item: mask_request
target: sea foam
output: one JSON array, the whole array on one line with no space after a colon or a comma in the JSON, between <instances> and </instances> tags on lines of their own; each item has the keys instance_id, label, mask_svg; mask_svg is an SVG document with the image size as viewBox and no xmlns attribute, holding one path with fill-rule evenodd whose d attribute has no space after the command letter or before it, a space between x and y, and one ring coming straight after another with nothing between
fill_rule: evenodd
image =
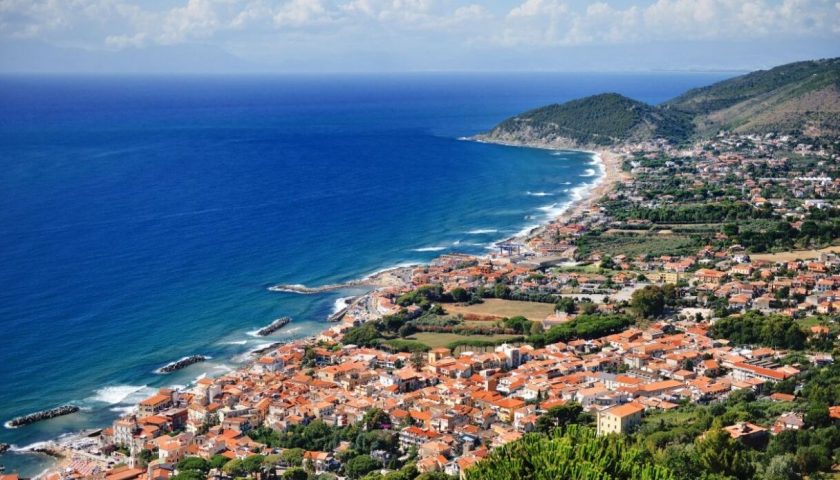
<instances>
[{"instance_id":1,"label":"sea foam","mask_svg":"<svg viewBox=\"0 0 840 480\"><path fill-rule=\"evenodd\" d=\"M127 385L118 385L116 386L108 386L97 389L94 396L90 397L89 400L109 404L132 403L136 400L141 399L151 392L152 389L145 385L141 386Z\"/></svg>"},{"instance_id":2,"label":"sea foam","mask_svg":"<svg viewBox=\"0 0 840 480\"><path fill-rule=\"evenodd\" d=\"M448 247L444 246L430 246L428 247L424 247L412 249L412 251L421 252L435 252L444 250Z\"/></svg>"}]
</instances>

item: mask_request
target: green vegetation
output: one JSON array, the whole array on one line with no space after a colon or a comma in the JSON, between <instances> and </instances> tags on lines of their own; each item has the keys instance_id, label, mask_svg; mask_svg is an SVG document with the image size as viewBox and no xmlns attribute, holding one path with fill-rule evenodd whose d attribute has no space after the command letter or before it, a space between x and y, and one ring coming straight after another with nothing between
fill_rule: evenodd
<instances>
[{"instance_id":1,"label":"green vegetation","mask_svg":"<svg viewBox=\"0 0 840 480\"><path fill-rule=\"evenodd\" d=\"M659 256L664 255L683 255L695 253L704 243L702 237L683 235L662 235L654 233L647 233L642 235L634 234L607 234L595 231L586 233L576 241L578 257L584 257L592 253L597 252L612 256L622 254L632 257L643 255Z\"/></svg>"},{"instance_id":2,"label":"green vegetation","mask_svg":"<svg viewBox=\"0 0 840 480\"><path fill-rule=\"evenodd\" d=\"M619 332L633 323L629 316L617 314L582 314L577 316L570 322L554 326L544 333L532 335L526 338L527 342L539 347L558 342L566 342L576 339L592 339Z\"/></svg>"},{"instance_id":3,"label":"green vegetation","mask_svg":"<svg viewBox=\"0 0 840 480\"><path fill-rule=\"evenodd\" d=\"M591 415L583 412L582 406L575 402L568 402L558 406L552 407L545 413L538 418L535 427L535 432L548 434L559 428L564 428L568 425L573 424L578 424L582 425L590 423L593 419Z\"/></svg>"},{"instance_id":4,"label":"green vegetation","mask_svg":"<svg viewBox=\"0 0 840 480\"><path fill-rule=\"evenodd\" d=\"M618 142L663 138L680 144L693 136L709 136L722 129L759 133L774 131L781 133L801 133L809 126L816 126L824 135L840 132L840 113L834 100L840 90L840 58L792 63L764 71L758 71L689 91L659 106L648 105L614 93L608 93L538 108L506 120L493 129L487 136L491 139L526 142L549 142L564 138L582 145L608 145Z\"/></svg>"},{"instance_id":5,"label":"green vegetation","mask_svg":"<svg viewBox=\"0 0 840 480\"><path fill-rule=\"evenodd\" d=\"M259 462L251 457L241 460L232 460L225 465L225 470L235 476L259 470L258 464L265 465L271 460L295 467L306 467L303 457L303 451L333 451L338 444L343 441L349 442L351 448L341 454L341 460L344 465L344 474L352 478L360 478L372 470L384 466L369 456L370 452L380 450L394 458L394 463L389 463L388 468L399 468L402 464L395 459L400 455L397 431L388 429L391 427L388 415L378 409L370 409L358 423L342 427L330 426L320 420L315 420L305 425L292 425L282 432L266 428L260 428L250 431L248 435L254 440L270 447L287 449L276 460L265 456Z\"/></svg>"},{"instance_id":6,"label":"green vegetation","mask_svg":"<svg viewBox=\"0 0 840 480\"><path fill-rule=\"evenodd\" d=\"M775 348L800 350L805 347L807 335L800 326L792 318L779 315L771 315L765 316L756 311L750 311L741 316L724 318L717 321L713 326L711 331L714 336L720 338L725 338L739 345L762 345Z\"/></svg>"},{"instance_id":7,"label":"green vegetation","mask_svg":"<svg viewBox=\"0 0 840 480\"><path fill-rule=\"evenodd\" d=\"M672 205L654 208L642 207L637 207L614 211L615 218L623 221L630 219L648 220L653 223L716 223L763 218L772 218L772 211L768 209L758 209L745 202L724 201L718 203L686 204Z\"/></svg>"},{"instance_id":8,"label":"green vegetation","mask_svg":"<svg viewBox=\"0 0 840 480\"><path fill-rule=\"evenodd\" d=\"M768 220L724 225L722 230L729 238L730 242L739 244L754 252L779 251L831 245L834 239L840 237L840 223L837 219L840 215L840 211L831 208L827 219L820 213L817 220L813 212L802 224L799 229L795 229L787 221L776 221Z\"/></svg>"},{"instance_id":9,"label":"green vegetation","mask_svg":"<svg viewBox=\"0 0 840 480\"><path fill-rule=\"evenodd\" d=\"M608 145L620 140L643 139L654 137L668 138L677 141L685 140L692 132L690 117L680 112L656 107L613 93L608 93L588 97L561 104L555 104L529 111L502 122L490 133L491 137L504 137L511 134L515 135L528 130L541 139L550 139L559 137L571 139L581 144Z\"/></svg>"},{"instance_id":10,"label":"green vegetation","mask_svg":"<svg viewBox=\"0 0 840 480\"><path fill-rule=\"evenodd\" d=\"M572 403L553 408L538 419L536 431L497 450L466 473L467 479L478 480L499 478L630 479L654 478L718 480L782 480L826 478L840 455L840 423L829 418L827 406L840 404L840 364L826 367L806 369L798 379L802 387L794 402L778 402L757 398L753 391L743 390L732 393L728 399L708 405L693 403L668 411L648 411L639 429L631 435L596 437L591 429L583 426L592 419L581 413L580 405ZM757 442L743 443L732 438L722 427L741 422L751 422L768 428L780 415L792 411L804 414L805 429L786 430ZM796 383L783 382L767 387L772 391L792 391Z\"/></svg>"},{"instance_id":11,"label":"green vegetation","mask_svg":"<svg viewBox=\"0 0 840 480\"><path fill-rule=\"evenodd\" d=\"M674 285L666 285L667 288L654 285L648 285L641 289L637 290L632 294L630 304L634 311L641 317L647 318L660 316L664 312L666 298L666 294L672 298L676 295Z\"/></svg>"},{"instance_id":12,"label":"green vegetation","mask_svg":"<svg viewBox=\"0 0 840 480\"><path fill-rule=\"evenodd\" d=\"M652 457L642 449L632 445L624 438L617 436L597 437L592 429L576 425L570 425L565 428L558 428L550 435L526 434L523 438L495 450L485 459L466 471L466 480L494 480L502 478L527 478L537 480L610 480L615 479L668 480L677 479L676 475L663 466L655 464Z\"/></svg>"}]
</instances>

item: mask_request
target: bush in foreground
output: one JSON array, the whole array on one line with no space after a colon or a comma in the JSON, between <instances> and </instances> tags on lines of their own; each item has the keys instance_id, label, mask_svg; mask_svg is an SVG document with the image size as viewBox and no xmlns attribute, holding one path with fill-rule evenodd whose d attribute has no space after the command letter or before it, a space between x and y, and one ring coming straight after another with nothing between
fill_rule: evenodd
<instances>
[{"instance_id":1,"label":"bush in foreground","mask_svg":"<svg viewBox=\"0 0 840 480\"><path fill-rule=\"evenodd\" d=\"M495 450L487 457L466 471L466 480L493 480L503 478L525 478L537 480L676 480L676 476L668 469L655 463L647 452L635 446L631 446L625 438L614 436L597 437L594 430L576 425L571 425L564 429L558 429L550 436L531 434Z\"/></svg>"}]
</instances>

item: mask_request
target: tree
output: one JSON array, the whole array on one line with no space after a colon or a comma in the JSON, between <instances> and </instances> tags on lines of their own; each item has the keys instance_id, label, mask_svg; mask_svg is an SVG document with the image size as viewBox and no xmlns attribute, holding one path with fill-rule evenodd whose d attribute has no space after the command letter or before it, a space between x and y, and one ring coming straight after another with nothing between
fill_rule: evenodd
<instances>
[{"instance_id":1,"label":"tree","mask_svg":"<svg viewBox=\"0 0 840 480\"><path fill-rule=\"evenodd\" d=\"M170 479L179 480L204 480L207 475L197 470L183 470L185 471L180 471L175 475L169 477Z\"/></svg>"},{"instance_id":2,"label":"tree","mask_svg":"<svg viewBox=\"0 0 840 480\"><path fill-rule=\"evenodd\" d=\"M413 352L411 359L411 363L414 368L418 370L422 368L425 363L426 356L421 352Z\"/></svg>"},{"instance_id":3,"label":"tree","mask_svg":"<svg viewBox=\"0 0 840 480\"><path fill-rule=\"evenodd\" d=\"M802 222L800 227L800 231L802 235L809 237L815 237L819 235L819 227L816 222L809 220Z\"/></svg>"},{"instance_id":4,"label":"tree","mask_svg":"<svg viewBox=\"0 0 840 480\"><path fill-rule=\"evenodd\" d=\"M405 338L417 332L417 328L411 321L398 328L398 334L401 338Z\"/></svg>"},{"instance_id":5,"label":"tree","mask_svg":"<svg viewBox=\"0 0 840 480\"><path fill-rule=\"evenodd\" d=\"M246 473L252 474L260 471L263 465L266 456L257 454L258 455L252 455L247 457L241 461L241 467Z\"/></svg>"},{"instance_id":6,"label":"tree","mask_svg":"<svg viewBox=\"0 0 840 480\"><path fill-rule=\"evenodd\" d=\"M810 474L816 472L829 470L832 465L832 454L824 445L812 445L810 446L804 446L797 449L796 459L800 472L804 474Z\"/></svg>"},{"instance_id":7,"label":"tree","mask_svg":"<svg viewBox=\"0 0 840 480\"><path fill-rule=\"evenodd\" d=\"M827 404L819 402L811 402L808 406L807 410L806 410L804 419L807 426L814 427L822 427L827 425L830 423L831 419L829 415L829 408Z\"/></svg>"},{"instance_id":8,"label":"tree","mask_svg":"<svg viewBox=\"0 0 840 480\"><path fill-rule=\"evenodd\" d=\"M562 405L552 407L544 414L540 416L537 420L535 428L537 432L545 433L549 433L556 428L563 427L571 423L577 422L583 410L580 404L573 402L568 402Z\"/></svg>"},{"instance_id":9,"label":"tree","mask_svg":"<svg viewBox=\"0 0 840 480\"><path fill-rule=\"evenodd\" d=\"M191 470L195 470L204 473L208 472L210 469L210 463L206 460L202 458L198 457L187 457L179 462L177 465L177 469L180 471Z\"/></svg>"},{"instance_id":10,"label":"tree","mask_svg":"<svg viewBox=\"0 0 840 480\"><path fill-rule=\"evenodd\" d=\"M705 471L732 476L739 479L753 477L753 468L752 464L744 453L742 444L731 438L728 432L718 428L709 431L699 440L695 444L695 450L700 464Z\"/></svg>"},{"instance_id":11,"label":"tree","mask_svg":"<svg viewBox=\"0 0 840 480\"><path fill-rule=\"evenodd\" d=\"M797 472L797 466L795 457L791 454L786 454L784 455L772 457L769 462L763 470L761 478L767 480L795 480L800 478Z\"/></svg>"},{"instance_id":12,"label":"tree","mask_svg":"<svg viewBox=\"0 0 840 480\"><path fill-rule=\"evenodd\" d=\"M597 310L597 306L592 302L583 302L579 304L579 306L582 314L586 315L590 315L595 313Z\"/></svg>"},{"instance_id":13,"label":"tree","mask_svg":"<svg viewBox=\"0 0 840 480\"><path fill-rule=\"evenodd\" d=\"M344 467L345 472L351 479L357 479L374 470L381 468L381 463L367 455L359 455L347 461Z\"/></svg>"},{"instance_id":14,"label":"tree","mask_svg":"<svg viewBox=\"0 0 840 480\"><path fill-rule=\"evenodd\" d=\"M219 469L223 467L231 460L227 456L217 454L212 457L209 463L210 468Z\"/></svg>"},{"instance_id":15,"label":"tree","mask_svg":"<svg viewBox=\"0 0 840 480\"><path fill-rule=\"evenodd\" d=\"M631 297L630 305L634 309L638 316L646 318L655 317L661 315L664 309L665 303L665 297L661 287L653 285L648 285L641 289L634 292Z\"/></svg>"},{"instance_id":16,"label":"tree","mask_svg":"<svg viewBox=\"0 0 840 480\"><path fill-rule=\"evenodd\" d=\"M384 428L382 427L391 423L389 415L379 408L374 408L367 411L363 417L362 422L364 429L369 431Z\"/></svg>"},{"instance_id":17,"label":"tree","mask_svg":"<svg viewBox=\"0 0 840 480\"><path fill-rule=\"evenodd\" d=\"M442 472L424 472L415 478L414 480L452 480L454 478Z\"/></svg>"},{"instance_id":18,"label":"tree","mask_svg":"<svg viewBox=\"0 0 840 480\"><path fill-rule=\"evenodd\" d=\"M371 346L375 339L379 338L379 333L374 325L371 321L360 326L352 328L345 333L342 341L346 345L352 344L362 346Z\"/></svg>"},{"instance_id":19,"label":"tree","mask_svg":"<svg viewBox=\"0 0 840 480\"><path fill-rule=\"evenodd\" d=\"M303 462L304 456L304 449L300 448L290 448L284 450L280 456L281 460L287 465L294 466L301 466Z\"/></svg>"},{"instance_id":20,"label":"tree","mask_svg":"<svg viewBox=\"0 0 840 480\"><path fill-rule=\"evenodd\" d=\"M728 237L733 237L737 236L739 232L739 228L737 224L728 223L730 224L725 224L722 228L722 232Z\"/></svg>"},{"instance_id":21,"label":"tree","mask_svg":"<svg viewBox=\"0 0 840 480\"><path fill-rule=\"evenodd\" d=\"M575 313L575 303L573 298L569 297L561 297L556 304L556 310L569 314Z\"/></svg>"},{"instance_id":22,"label":"tree","mask_svg":"<svg viewBox=\"0 0 840 480\"><path fill-rule=\"evenodd\" d=\"M140 465L145 466L149 464L156 455L152 450L147 449L143 449L138 453L138 458Z\"/></svg>"},{"instance_id":23,"label":"tree","mask_svg":"<svg viewBox=\"0 0 840 480\"><path fill-rule=\"evenodd\" d=\"M503 323L505 327L513 330L517 333L527 333L530 329L531 322L524 317L520 316L513 317L504 319Z\"/></svg>"},{"instance_id":24,"label":"tree","mask_svg":"<svg viewBox=\"0 0 840 480\"><path fill-rule=\"evenodd\" d=\"M233 459L228 462L223 466L222 471L232 476L237 477L245 476L247 473L242 464L242 459Z\"/></svg>"},{"instance_id":25,"label":"tree","mask_svg":"<svg viewBox=\"0 0 840 480\"><path fill-rule=\"evenodd\" d=\"M295 467L285 471L282 476L283 480L307 480L309 475L306 471L299 467Z\"/></svg>"},{"instance_id":26,"label":"tree","mask_svg":"<svg viewBox=\"0 0 840 480\"><path fill-rule=\"evenodd\" d=\"M470 299L469 293L465 289L460 287L455 287L457 288L452 289L450 293L453 301L461 303L466 302Z\"/></svg>"}]
</instances>

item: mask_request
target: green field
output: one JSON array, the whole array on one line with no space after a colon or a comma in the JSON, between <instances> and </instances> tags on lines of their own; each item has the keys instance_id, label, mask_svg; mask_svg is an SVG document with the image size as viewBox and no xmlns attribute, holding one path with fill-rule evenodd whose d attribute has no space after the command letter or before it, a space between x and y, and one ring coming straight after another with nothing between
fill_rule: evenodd
<instances>
[{"instance_id":1,"label":"green field","mask_svg":"<svg viewBox=\"0 0 840 480\"><path fill-rule=\"evenodd\" d=\"M596 252L613 256L622 254L632 257L640 255L650 255L657 256L670 254L675 255L693 254L704 244L701 240L678 234L663 235L655 234L640 235L624 234L607 235L607 234L585 236L579 243L579 253L583 255Z\"/></svg>"},{"instance_id":2,"label":"green field","mask_svg":"<svg viewBox=\"0 0 840 480\"><path fill-rule=\"evenodd\" d=\"M546 303L518 301L499 299L485 299L483 303L472 305L465 305L449 304L445 305L446 311L451 314L475 314L485 316L492 316L500 319L507 317L522 316L532 321L541 321L554 312L555 304Z\"/></svg>"}]
</instances>

